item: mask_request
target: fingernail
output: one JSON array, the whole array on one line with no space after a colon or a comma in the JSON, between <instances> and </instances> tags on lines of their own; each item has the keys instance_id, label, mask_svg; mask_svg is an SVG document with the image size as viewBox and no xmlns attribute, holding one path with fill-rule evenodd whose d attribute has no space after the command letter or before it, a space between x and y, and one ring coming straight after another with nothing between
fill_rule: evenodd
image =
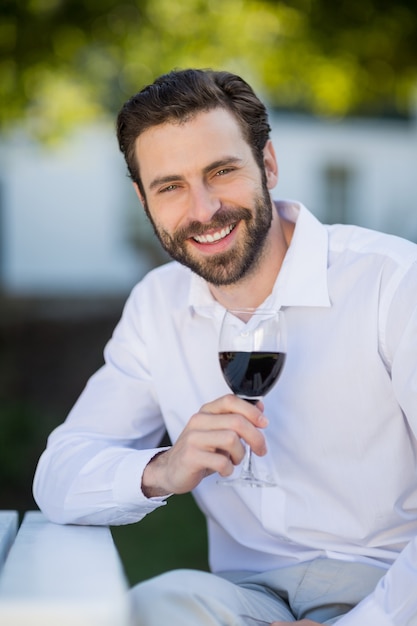
<instances>
[{"instance_id":1,"label":"fingernail","mask_svg":"<svg viewBox=\"0 0 417 626\"><path fill-rule=\"evenodd\" d=\"M258 424L263 427L266 427L269 423L269 421L265 415L261 414L258 418Z\"/></svg>"}]
</instances>

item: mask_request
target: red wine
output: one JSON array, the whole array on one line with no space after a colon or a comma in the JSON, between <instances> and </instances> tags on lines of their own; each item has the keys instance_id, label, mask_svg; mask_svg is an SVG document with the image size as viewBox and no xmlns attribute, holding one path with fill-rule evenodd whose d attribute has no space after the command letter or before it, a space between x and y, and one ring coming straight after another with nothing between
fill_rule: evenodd
<instances>
[{"instance_id":1,"label":"red wine","mask_svg":"<svg viewBox=\"0 0 417 626\"><path fill-rule=\"evenodd\" d=\"M256 398L264 396L273 386L278 379L285 361L285 353L275 352L219 352L220 365L227 383L233 392L237 395L249 398Z\"/></svg>"}]
</instances>

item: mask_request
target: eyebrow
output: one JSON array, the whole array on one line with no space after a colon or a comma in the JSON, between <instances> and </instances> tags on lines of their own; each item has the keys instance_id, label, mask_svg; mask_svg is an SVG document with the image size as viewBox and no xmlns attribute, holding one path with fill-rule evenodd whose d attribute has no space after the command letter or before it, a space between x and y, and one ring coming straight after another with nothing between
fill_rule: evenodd
<instances>
[{"instance_id":1,"label":"eyebrow","mask_svg":"<svg viewBox=\"0 0 417 626\"><path fill-rule=\"evenodd\" d=\"M226 156L211 163L203 168L202 172L205 175L218 168L229 166L235 164L240 164L244 161L240 157L234 156ZM171 174L163 176L154 178L149 185L150 191L162 185L168 184L177 181L185 181L185 176L178 174Z\"/></svg>"},{"instance_id":2,"label":"eyebrow","mask_svg":"<svg viewBox=\"0 0 417 626\"><path fill-rule=\"evenodd\" d=\"M152 190L162 185L163 185L174 182L175 181L180 181L184 180L184 176L178 175L174 174L170 175L159 177L154 178L151 182L149 186L150 190Z\"/></svg>"}]
</instances>

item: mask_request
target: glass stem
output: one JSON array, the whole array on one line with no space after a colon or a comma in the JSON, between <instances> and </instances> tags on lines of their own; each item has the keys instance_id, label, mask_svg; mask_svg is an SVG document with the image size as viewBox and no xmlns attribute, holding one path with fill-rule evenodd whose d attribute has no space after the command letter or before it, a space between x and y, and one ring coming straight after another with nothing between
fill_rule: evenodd
<instances>
[{"instance_id":1,"label":"glass stem","mask_svg":"<svg viewBox=\"0 0 417 626\"><path fill-rule=\"evenodd\" d=\"M245 455L242 464L241 477L243 478L248 477L253 478L252 463L252 451L249 445L245 443ZM248 402L254 405L258 402L258 398L243 398Z\"/></svg>"},{"instance_id":2,"label":"glass stem","mask_svg":"<svg viewBox=\"0 0 417 626\"><path fill-rule=\"evenodd\" d=\"M252 476L252 451L249 445L245 443L245 454L242 465L242 476Z\"/></svg>"}]
</instances>

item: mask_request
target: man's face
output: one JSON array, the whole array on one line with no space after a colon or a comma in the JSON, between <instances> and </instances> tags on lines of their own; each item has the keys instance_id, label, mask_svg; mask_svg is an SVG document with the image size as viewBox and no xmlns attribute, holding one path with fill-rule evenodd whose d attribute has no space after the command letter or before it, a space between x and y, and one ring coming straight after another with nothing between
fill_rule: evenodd
<instances>
[{"instance_id":1,"label":"man's face","mask_svg":"<svg viewBox=\"0 0 417 626\"><path fill-rule=\"evenodd\" d=\"M146 197L141 199L162 245L171 257L188 267L213 285L228 285L236 282L257 266L272 218L272 205L268 189L276 183L276 177L269 172L269 165L274 157L272 148L265 148L266 177L263 177L249 146L243 138L239 125L231 113L221 108L200 113L183 123L168 123L148 129L136 141L136 152L142 184Z\"/></svg>"}]
</instances>

